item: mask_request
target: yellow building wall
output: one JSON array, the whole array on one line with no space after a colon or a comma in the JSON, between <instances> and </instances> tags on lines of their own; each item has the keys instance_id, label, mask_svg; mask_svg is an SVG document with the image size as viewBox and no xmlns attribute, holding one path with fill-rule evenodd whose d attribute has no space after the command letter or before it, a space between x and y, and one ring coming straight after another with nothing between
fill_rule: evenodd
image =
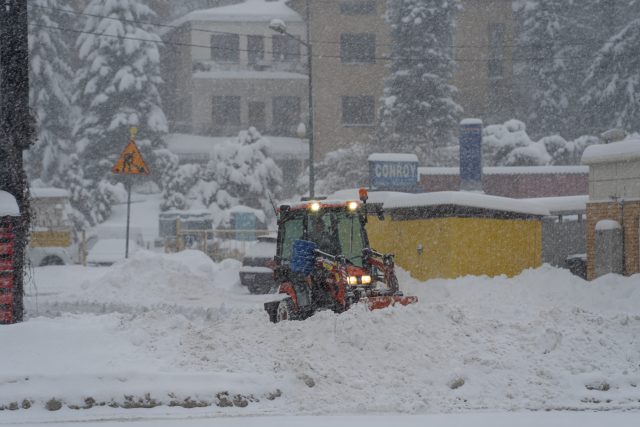
<instances>
[{"instance_id":1,"label":"yellow building wall","mask_svg":"<svg viewBox=\"0 0 640 427\"><path fill-rule=\"evenodd\" d=\"M483 275L494 276L504 274L510 276L516 275L524 269L541 266L541 254L542 228L540 220L517 220L482 218L438 218L395 221L388 216L383 221L370 217L367 229L371 246L382 253L393 253L397 264L410 272L412 276L420 280L426 280L434 278L454 278L466 275Z\"/></svg>"}]
</instances>

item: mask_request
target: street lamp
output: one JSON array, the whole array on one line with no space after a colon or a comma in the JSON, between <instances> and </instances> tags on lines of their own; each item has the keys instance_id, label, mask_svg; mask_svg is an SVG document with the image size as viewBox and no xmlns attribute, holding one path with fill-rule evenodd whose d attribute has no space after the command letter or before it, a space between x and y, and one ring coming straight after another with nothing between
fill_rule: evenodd
<instances>
[{"instance_id":1,"label":"street lamp","mask_svg":"<svg viewBox=\"0 0 640 427\"><path fill-rule=\"evenodd\" d=\"M304 46L307 50L308 72L308 108L309 122L306 130L309 148L309 198L313 199L315 196L314 149L314 132L313 123L314 111L313 107L312 74L312 46L310 40L310 23L309 18L310 16L308 0L306 1L306 42L298 38L287 32L286 25L281 19L272 19L269 24L269 28L278 33L286 36L294 40L298 43Z\"/></svg>"}]
</instances>

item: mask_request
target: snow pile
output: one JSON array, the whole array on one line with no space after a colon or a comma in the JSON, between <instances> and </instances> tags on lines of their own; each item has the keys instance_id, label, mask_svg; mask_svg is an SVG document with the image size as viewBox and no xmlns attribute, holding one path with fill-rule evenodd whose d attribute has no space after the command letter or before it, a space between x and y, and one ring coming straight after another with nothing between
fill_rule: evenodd
<instances>
[{"instance_id":1,"label":"snow pile","mask_svg":"<svg viewBox=\"0 0 640 427\"><path fill-rule=\"evenodd\" d=\"M546 267L527 271L515 278L466 277L455 280L414 281L406 272L398 272L405 292L420 296L419 304L370 312L360 305L340 315L324 311L303 322L269 323L261 304L273 295L250 295L238 285L239 262L226 261L217 265L195 250L169 256L142 252L107 269L84 269L80 267L50 267L36 270L38 312L56 318L35 317L36 298L31 288L26 300L31 318L25 323L3 328L3 342L16 351L0 365L0 406L29 399L36 411L54 396L67 406L84 405L85 399L127 407L127 396L135 396L142 404L183 405L186 398L209 406L208 413L283 414L455 412L482 409L500 410L549 409L640 409L640 275L629 278L610 275L588 283L563 270ZM226 395L248 401L246 408L225 408Z\"/></svg>"}]
</instances>

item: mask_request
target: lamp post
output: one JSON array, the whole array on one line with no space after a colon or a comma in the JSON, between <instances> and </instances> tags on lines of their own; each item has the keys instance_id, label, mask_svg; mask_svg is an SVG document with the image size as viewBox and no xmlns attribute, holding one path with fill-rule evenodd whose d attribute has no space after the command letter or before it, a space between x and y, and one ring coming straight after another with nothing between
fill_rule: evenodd
<instances>
[{"instance_id":1,"label":"lamp post","mask_svg":"<svg viewBox=\"0 0 640 427\"><path fill-rule=\"evenodd\" d=\"M281 19L274 19L269 23L269 28L278 33L286 36L304 46L307 50L308 84L308 117L309 115L308 125L306 130L309 148L309 198L312 199L315 197L315 182L314 159L314 110L313 105L312 62L312 45L310 39L310 19L309 2L306 0L306 42L299 39L287 32L286 25Z\"/></svg>"}]
</instances>

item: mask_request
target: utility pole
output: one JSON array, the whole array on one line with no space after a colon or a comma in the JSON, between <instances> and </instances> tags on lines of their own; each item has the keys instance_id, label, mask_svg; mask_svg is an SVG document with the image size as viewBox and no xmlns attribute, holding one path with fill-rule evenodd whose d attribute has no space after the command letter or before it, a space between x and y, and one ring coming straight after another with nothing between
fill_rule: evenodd
<instances>
[{"instance_id":1,"label":"utility pole","mask_svg":"<svg viewBox=\"0 0 640 427\"><path fill-rule=\"evenodd\" d=\"M23 297L24 287L23 283L25 250L30 226L30 214L28 185L22 159L23 152L32 144L33 124L29 109L29 68L27 0L0 0L0 189L13 195L19 205L21 217L15 227L14 258L14 305L14 320L22 321L24 312Z\"/></svg>"}]
</instances>

